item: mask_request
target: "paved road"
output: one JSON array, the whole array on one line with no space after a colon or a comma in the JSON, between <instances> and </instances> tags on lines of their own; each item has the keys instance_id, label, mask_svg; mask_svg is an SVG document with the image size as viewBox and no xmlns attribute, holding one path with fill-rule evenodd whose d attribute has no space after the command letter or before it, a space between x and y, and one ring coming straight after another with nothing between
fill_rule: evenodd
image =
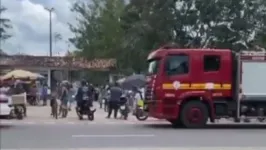
<instances>
[{"instance_id":1,"label":"paved road","mask_svg":"<svg viewBox=\"0 0 266 150\"><path fill-rule=\"evenodd\" d=\"M1 149L47 149L54 150L59 149L66 150L71 148L75 149L84 150L88 149L92 150L95 148L99 150L125 149L134 148L138 150L141 148L152 148L142 150L159 150L158 147L162 150L177 150L181 147L236 147L262 147L266 148L266 125L249 126L219 125L211 126L207 129L196 129L192 130L186 129L174 129L166 122L159 120L150 120L146 122L138 122L132 117L127 121L110 119L110 120L104 118L106 114L100 110L97 112L96 120L92 122L86 120L82 121L77 120L75 113L71 112L68 118L56 120L49 117L49 107L29 107L28 117L20 122L11 120L8 122L1 121L0 135L1 139ZM181 149L184 150L193 150L191 149Z\"/></svg>"},{"instance_id":2,"label":"paved road","mask_svg":"<svg viewBox=\"0 0 266 150\"><path fill-rule=\"evenodd\" d=\"M9 148L10 149L22 148L29 149L45 148L49 149L64 148L126 148L143 147L141 148L150 147L187 147L191 146L196 147L204 146L223 147L221 146L228 147L230 146L235 147L266 147L265 139L266 137L266 133L265 126L248 127L224 129L221 127L215 127L213 126L208 129L196 129L192 130L178 129L173 129L168 125L146 125L141 124L131 125L119 124L114 126L105 124L107 125L93 125L89 126L77 125L63 125L59 126L43 125L35 125L33 126L25 125L2 127L1 132L1 148L5 149Z\"/></svg>"}]
</instances>

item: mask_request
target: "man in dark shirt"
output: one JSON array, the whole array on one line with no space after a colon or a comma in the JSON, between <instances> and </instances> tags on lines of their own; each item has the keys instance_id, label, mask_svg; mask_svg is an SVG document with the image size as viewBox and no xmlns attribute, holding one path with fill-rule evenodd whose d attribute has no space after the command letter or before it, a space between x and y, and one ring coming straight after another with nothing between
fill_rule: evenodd
<instances>
[{"instance_id":1,"label":"man in dark shirt","mask_svg":"<svg viewBox=\"0 0 266 150\"><path fill-rule=\"evenodd\" d=\"M110 93L109 106L108 114L107 118L110 118L111 115L113 110L114 110L114 118L117 118L117 114L118 112L120 99L122 95L122 90L119 86L118 83L115 83L114 86L113 85L110 89Z\"/></svg>"}]
</instances>

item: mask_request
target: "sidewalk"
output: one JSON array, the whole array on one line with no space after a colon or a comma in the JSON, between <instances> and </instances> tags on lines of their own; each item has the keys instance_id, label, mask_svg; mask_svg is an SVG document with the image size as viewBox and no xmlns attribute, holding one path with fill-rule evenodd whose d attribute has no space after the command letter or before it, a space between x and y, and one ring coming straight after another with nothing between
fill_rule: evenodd
<instances>
[{"instance_id":1,"label":"sidewalk","mask_svg":"<svg viewBox=\"0 0 266 150\"><path fill-rule=\"evenodd\" d=\"M51 109L50 106L28 106L27 109L27 116L30 118L49 118L50 116ZM94 102L94 107L96 108L95 117L98 121L100 119L109 120L107 119L106 119L107 113L102 109L100 109L98 102ZM72 105L72 110L68 113L68 117L65 119L69 119L72 118L77 119L77 115L75 110L76 104ZM128 121L138 121L136 118L136 117L131 114L133 113L130 113L129 116ZM145 121L162 121L164 120L160 120L153 118L149 118ZM118 117L120 117L120 113L118 113ZM145 122L143 121L139 121L140 122ZM113 117L113 113L112 116L110 117Z\"/></svg>"},{"instance_id":2,"label":"sidewalk","mask_svg":"<svg viewBox=\"0 0 266 150\"><path fill-rule=\"evenodd\" d=\"M27 114L28 118L45 118L50 117L51 110L50 106L28 106L27 109ZM96 108L97 109L95 113L95 118L105 118L106 114L105 112L99 109L98 104L95 103L94 105ZM77 119L77 116L75 108L77 106L74 104L73 106L72 104L71 111L68 112L68 115L66 119L73 118Z\"/></svg>"},{"instance_id":3,"label":"sidewalk","mask_svg":"<svg viewBox=\"0 0 266 150\"><path fill-rule=\"evenodd\" d=\"M104 112L104 110L99 108L99 104L98 103L94 103L95 108L97 109L95 113L95 120L93 121L88 121L87 117L85 116L84 115L84 120L81 121L79 120L75 110L75 105L72 106L72 111L69 112L67 118L63 118L59 117L58 119L53 118L50 114L51 110L50 106L28 106L27 109L27 117L22 120L18 120L14 119L10 120L1 120L0 123L2 124L6 124L27 125L37 125L35 124L42 125L95 125L95 124L99 125L103 125L107 124L112 125L141 124L169 124L169 123L163 120L158 120L153 118L149 118L145 121L138 121L135 116L131 114L129 115L128 120L117 119L113 119L113 114L110 119L106 119L107 113L108 112ZM118 117L120 117L120 113L119 112Z\"/></svg>"},{"instance_id":4,"label":"sidewalk","mask_svg":"<svg viewBox=\"0 0 266 150\"><path fill-rule=\"evenodd\" d=\"M29 106L27 109L27 118L36 119L46 119L51 118L50 116L51 108L48 106ZM97 107L99 105L95 105L97 110L96 110L95 114L95 118L98 120L112 120L114 119L106 119L107 113L108 112L104 112L104 110ZM77 115L75 110L75 106L73 106L71 111L69 111L67 118L64 119L71 120L77 120ZM131 115L133 114L131 112L127 121L138 121L135 116ZM138 122L156 121L163 121L153 118L149 118L145 121L140 121ZM120 113L118 113L118 117L120 117ZM113 118L113 113L111 117L112 118Z\"/></svg>"}]
</instances>

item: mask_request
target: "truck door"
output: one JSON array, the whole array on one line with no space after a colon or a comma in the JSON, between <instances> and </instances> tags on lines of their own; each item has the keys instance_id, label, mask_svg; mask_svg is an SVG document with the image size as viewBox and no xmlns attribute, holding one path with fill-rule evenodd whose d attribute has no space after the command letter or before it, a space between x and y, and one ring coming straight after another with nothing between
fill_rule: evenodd
<instances>
[{"instance_id":1,"label":"truck door","mask_svg":"<svg viewBox=\"0 0 266 150\"><path fill-rule=\"evenodd\" d=\"M171 54L167 55L165 59L164 70L165 76L164 74L163 87L163 92L164 96L163 105L164 103L163 113L166 115L175 117L177 114L177 103L179 95L184 91L182 90L187 90L186 87L188 88L190 70L190 58L188 54L184 53L179 53L181 54Z\"/></svg>"}]
</instances>

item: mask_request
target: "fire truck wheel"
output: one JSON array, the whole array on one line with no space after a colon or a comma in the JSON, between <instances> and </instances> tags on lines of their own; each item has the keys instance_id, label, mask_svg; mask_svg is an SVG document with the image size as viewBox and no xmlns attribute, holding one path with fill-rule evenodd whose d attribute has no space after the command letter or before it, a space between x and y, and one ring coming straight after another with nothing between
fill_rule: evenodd
<instances>
[{"instance_id":1,"label":"fire truck wheel","mask_svg":"<svg viewBox=\"0 0 266 150\"><path fill-rule=\"evenodd\" d=\"M181 113L181 121L184 126L188 128L201 128L205 126L207 122L208 118L208 110L206 106L206 105L199 101L193 101L186 103L183 107Z\"/></svg>"},{"instance_id":2,"label":"fire truck wheel","mask_svg":"<svg viewBox=\"0 0 266 150\"><path fill-rule=\"evenodd\" d=\"M172 124L173 128L180 128L184 127L184 126L180 120L181 119L177 119L173 120L167 120Z\"/></svg>"}]
</instances>

